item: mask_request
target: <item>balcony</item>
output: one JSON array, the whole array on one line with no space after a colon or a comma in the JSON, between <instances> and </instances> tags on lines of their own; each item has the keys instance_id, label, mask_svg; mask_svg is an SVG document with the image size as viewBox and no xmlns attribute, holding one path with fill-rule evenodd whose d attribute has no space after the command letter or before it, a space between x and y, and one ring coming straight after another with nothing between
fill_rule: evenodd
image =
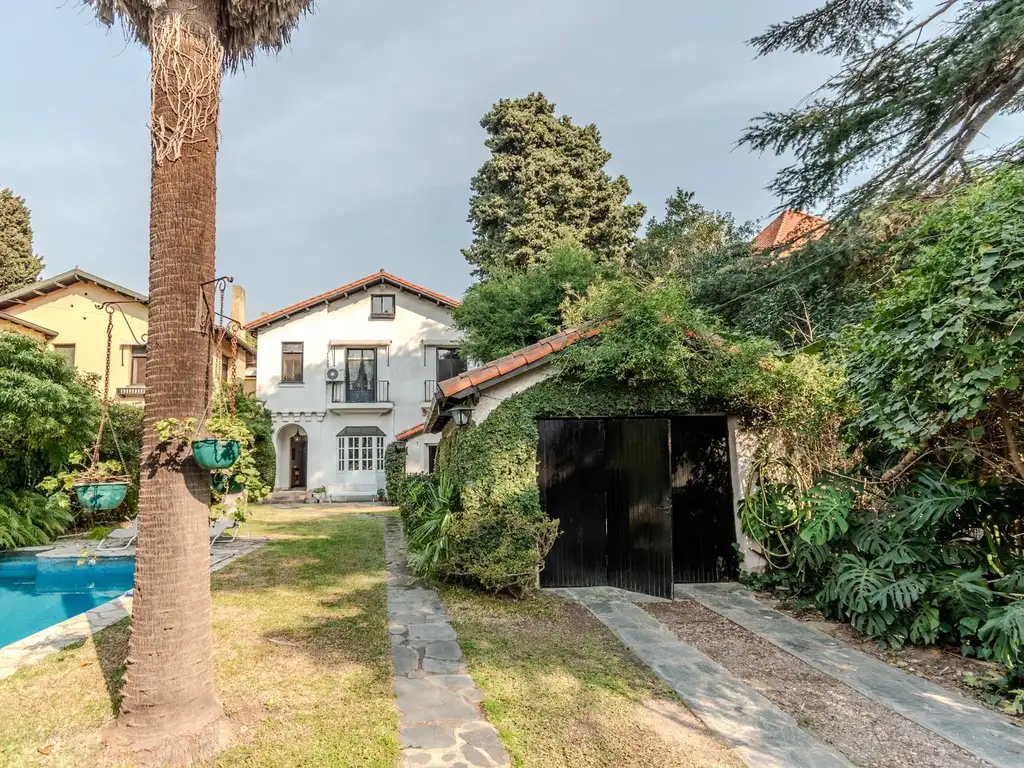
<instances>
[{"instance_id":1,"label":"balcony","mask_svg":"<svg viewBox=\"0 0 1024 768\"><path fill-rule=\"evenodd\" d=\"M357 381L348 380L341 382L328 382L328 408L335 410L363 410L376 411L390 410L393 406L389 393L389 382L385 380L363 380Z\"/></svg>"},{"instance_id":2,"label":"balcony","mask_svg":"<svg viewBox=\"0 0 1024 768\"><path fill-rule=\"evenodd\" d=\"M433 400L437 386L437 380L425 380L424 385L423 403L428 406Z\"/></svg>"},{"instance_id":3,"label":"balcony","mask_svg":"<svg viewBox=\"0 0 1024 768\"><path fill-rule=\"evenodd\" d=\"M129 398L144 397L146 392L146 388L144 384L117 387L115 391L118 397Z\"/></svg>"}]
</instances>

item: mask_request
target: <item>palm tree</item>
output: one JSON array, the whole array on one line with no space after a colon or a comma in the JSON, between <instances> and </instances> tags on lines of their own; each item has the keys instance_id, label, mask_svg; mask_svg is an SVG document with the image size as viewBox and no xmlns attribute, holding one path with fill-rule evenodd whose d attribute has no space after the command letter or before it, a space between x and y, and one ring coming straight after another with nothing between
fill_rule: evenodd
<instances>
[{"instance_id":1,"label":"palm tree","mask_svg":"<svg viewBox=\"0 0 1024 768\"><path fill-rule=\"evenodd\" d=\"M208 532L209 476L190 460L170 461L153 428L158 419L201 417L209 406L210 341L194 331L203 285L215 277L215 218L216 162L221 75L254 58L257 51L277 51L286 44L301 15L312 11L313 0L83 0L105 24L121 23L127 34L150 49L152 61L151 116L152 152L150 262L149 352L133 618L122 704L116 726L109 735L113 743L157 761L188 762L218 750L226 736L223 712L214 687Z\"/></svg>"}]
</instances>

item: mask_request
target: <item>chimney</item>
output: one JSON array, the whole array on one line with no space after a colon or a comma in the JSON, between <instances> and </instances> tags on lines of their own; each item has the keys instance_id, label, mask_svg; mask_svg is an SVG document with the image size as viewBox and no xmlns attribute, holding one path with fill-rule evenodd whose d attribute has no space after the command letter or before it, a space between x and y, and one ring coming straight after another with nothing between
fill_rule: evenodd
<instances>
[{"instance_id":1,"label":"chimney","mask_svg":"<svg viewBox=\"0 0 1024 768\"><path fill-rule=\"evenodd\" d=\"M245 290L241 285L233 284L231 294L231 309L230 314L232 319L244 326L246 322L245 309Z\"/></svg>"}]
</instances>

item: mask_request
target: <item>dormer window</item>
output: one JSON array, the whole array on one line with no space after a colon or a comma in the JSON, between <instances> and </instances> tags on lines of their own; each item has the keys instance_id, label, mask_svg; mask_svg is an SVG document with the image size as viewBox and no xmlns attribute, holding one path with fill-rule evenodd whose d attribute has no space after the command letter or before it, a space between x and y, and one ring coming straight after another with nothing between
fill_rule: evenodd
<instances>
[{"instance_id":1,"label":"dormer window","mask_svg":"<svg viewBox=\"0 0 1024 768\"><path fill-rule=\"evenodd\" d=\"M395 294L389 294L385 295L371 295L371 319L393 319L395 316Z\"/></svg>"}]
</instances>

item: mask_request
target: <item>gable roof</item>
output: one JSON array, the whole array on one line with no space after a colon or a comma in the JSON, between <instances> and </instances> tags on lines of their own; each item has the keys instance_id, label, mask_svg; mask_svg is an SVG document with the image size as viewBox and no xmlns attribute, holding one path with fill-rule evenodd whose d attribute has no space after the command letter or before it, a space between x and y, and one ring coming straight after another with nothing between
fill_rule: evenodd
<instances>
[{"instance_id":1,"label":"gable roof","mask_svg":"<svg viewBox=\"0 0 1024 768\"><path fill-rule=\"evenodd\" d=\"M752 246L759 251L782 248L779 255L783 255L802 246L808 241L818 239L825 233L828 223L826 219L794 210L785 210L756 236Z\"/></svg>"},{"instance_id":2,"label":"gable roof","mask_svg":"<svg viewBox=\"0 0 1024 768\"><path fill-rule=\"evenodd\" d=\"M63 289L76 283L92 283L124 297L148 305L148 297L75 267L75 268L49 279L43 280L0 296L0 311L16 306L28 303L37 298Z\"/></svg>"},{"instance_id":3,"label":"gable roof","mask_svg":"<svg viewBox=\"0 0 1024 768\"><path fill-rule=\"evenodd\" d=\"M21 317L0 311L0 319L22 327L39 333L48 339L55 338L58 334L57 332L34 323L28 321Z\"/></svg>"},{"instance_id":4,"label":"gable roof","mask_svg":"<svg viewBox=\"0 0 1024 768\"><path fill-rule=\"evenodd\" d=\"M395 439L397 441L405 441L424 432L425 428L425 423L420 423L416 425L396 434Z\"/></svg>"},{"instance_id":5,"label":"gable roof","mask_svg":"<svg viewBox=\"0 0 1024 768\"><path fill-rule=\"evenodd\" d=\"M374 285L389 285L446 307L453 308L459 305L458 301L405 280L382 270L347 284L276 311L262 315L245 326L249 330L253 330L302 310L307 310L315 305L346 297L357 291L363 291Z\"/></svg>"},{"instance_id":6,"label":"gable roof","mask_svg":"<svg viewBox=\"0 0 1024 768\"><path fill-rule=\"evenodd\" d=\"M600 333L600 327L594 327L586 330L572 329L560 332L521 349L452 378L439 382L430 410L424 424L427 431L438 432L450 418L444 413L450 401L463 399L483 390L526 372L547 362L550 356L581 340L588 339Z\"/></svg>"}]
</instances>

